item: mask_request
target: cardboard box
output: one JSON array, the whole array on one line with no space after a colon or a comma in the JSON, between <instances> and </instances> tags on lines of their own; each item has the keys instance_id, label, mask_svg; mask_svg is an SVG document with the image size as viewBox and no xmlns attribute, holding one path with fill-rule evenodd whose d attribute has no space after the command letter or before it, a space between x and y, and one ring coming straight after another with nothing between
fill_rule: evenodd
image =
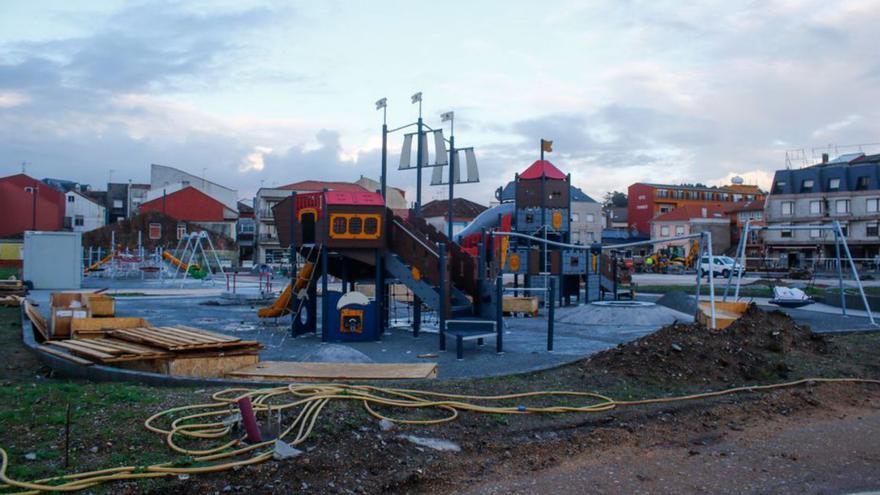
<instances>
[{"instance_id":1,"label":"cardboard box","mask_svg":"<svg viewBox=\"0 0 880 495\"><path fill-rule=\"evenodd\" d=\"M52 293L50 296L50 338L55 339L63 339L71 337L71 320L76 319L87 318L90 312L83 302L83 293Z\"/></svg>"},{"instance_id":2,"label":"cardboard box","mask_svg":"<svg viewBox=\"0 0 880 495\"><path fill-rule=\"evenodd\" d=\"M115 315L115 300L110 296L103 294L85 294L86 307L89 309L91 316L96 317L111 317Z\"/></svg>"}]
</instances>

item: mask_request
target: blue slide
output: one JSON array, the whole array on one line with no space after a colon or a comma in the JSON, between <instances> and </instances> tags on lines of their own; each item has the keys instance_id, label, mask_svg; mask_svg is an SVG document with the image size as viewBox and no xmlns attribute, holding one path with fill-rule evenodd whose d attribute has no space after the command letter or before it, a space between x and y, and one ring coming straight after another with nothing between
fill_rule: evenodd
<instances>
[{"instance_id":1,"label":"blue slide","mask_svg":"<svg viewBox=\"0 0 880 495\"><path fill-rule=\"evenodd\" d=\"M474 234L478 233L484 228L488 229L499 226L500 218L505 215L509 214L513 215L516 203L510 202L508 203L502 203L486 210L480 214L460 232L454 235L455 242L460 243L462 239Z\"/></svg>"}]
</instances>

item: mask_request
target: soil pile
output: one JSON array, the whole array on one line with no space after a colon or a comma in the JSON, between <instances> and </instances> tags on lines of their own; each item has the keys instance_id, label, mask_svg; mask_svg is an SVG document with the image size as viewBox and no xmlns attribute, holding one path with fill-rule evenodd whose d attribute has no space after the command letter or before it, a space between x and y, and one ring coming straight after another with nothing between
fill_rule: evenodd
<instances>
[{"instance_id":1,"label":"soil pile","mask_svg":"<svg viewBox=\"0 0 880 495\"><path fill-rule=\"evenodd\" d=\"M640 339L600 353L586 360L585 365L596 370L605 370L613 373L661 383L712 383L729 384L757 380L785 378L789 370L783 359L785 355L799 352L822 354L828 352L828 344L822 335L814 334L807 326L799 326L789 317L780 311L766 312L752 304L741 318L724 330L712 330L698 323L688 324L674 323Z\"/></svg>"}]
</instances>

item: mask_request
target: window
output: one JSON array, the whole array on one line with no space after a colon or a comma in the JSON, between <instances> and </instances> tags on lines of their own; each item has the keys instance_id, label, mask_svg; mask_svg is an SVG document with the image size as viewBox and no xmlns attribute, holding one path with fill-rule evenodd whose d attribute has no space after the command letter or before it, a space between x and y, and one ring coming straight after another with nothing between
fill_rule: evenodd
<instances>
[{"instance_id":1,"label":"window","mask_svg":"<svg viewBox=\"0 0 880 495\"><path fill-rule=\"evenodd\" d=\"M794 209L794 202L792 201L783 201L781 204L781 214L789 216L793 215Z\"/></svg>"},{"instance_id":2,"label":"window","mask_svg":"<svg viewBox=\"0 0 880 495\"><path fill-rule=\"evenodd\" d=\"M850 212L850 200L846 199L840 199L835 201L835 212L839 214L845 214Z\"/></svg>"},{"instance_id":3,"label":"window","mask_svg":"<svg viewBox=\"0 0 880 495\"><path fill-rule=\"evenodd\" d=\"M668 191L665 189L658 189L657 192L657 197L662 198L667 198L668 196Z\"/></svg>"},{"instance_id":4,"label":"window","mask_svg":"<svg viewBox=\"0 0 880 495\"><path fill-rule=\"evenodd\" d=\"M790 230L781 230L780 232L780 236L783 238L791 238L792 236L792 231Z\"/></svg>"},{"instance_id":5,"label":"window","mask_svg":"<svg viewBox=\"0 0 880 495\"><path fill-rule=\"evenodd\" d=\"M123 206L123 201L120 199L114 199L113 202L113 208L122 208Z\"/></svg>"},{"instance_id":6,"label":"window","mask_svg":"<svg viewBox=\"0 0 880 495\"><path fill-rule=\"evenodd\" d=\"M779 194L783 193L783 191L786 185L786 181L778 181L774 184L773 191L771 191L775 194Z\"/></svg>"},{"instance_id":7,"label":"window","mask_svg":"<svg viewBox=\"0 0 880 495\"><path fill-rule=\"evenodd\" d=\"M353 235L357 235L361 234L362 230L363 222L360 217L353 217L349 219L348 228L348 232Z\"/></svg>"},{"instance_id":8,"label":"window","mask_svg":"<svg viewBox=\"0 0 880 495\"><path fill-rule=\"evenodd\" d=\"M668 237L669 235L669 227L667 226L661 226L660 233L661 237Z\"/></svg>"},{"instance_id":9,"label":"window","mask_svg":"<svg viewBox=\"0 0 880 495\"><path fill-rule=\"evenodd\" d=\"M72 194L67 197L67 202L70 203L74 203L75 201L75 196Z\"/></svg>"},{"instance_id":10,"label":"window","mask_svg":"<svg viewBox=\"0 0 880 495\"><path fill-rule=\"evenodd\" d=\"M880 223L876 222L871 222L866 225L866 236L871 237L876 237L880 236Z\"/></svg>"},{"instance_id":11,"label":"window","mask_svg":"<svg viewBox=\"0 0 880 495\"><path fill-rule=\"evenodd\" d=\"M150 223L149 226L148 233L149 239L153 240L157 240L161 238L162 232L162 225L159 223Z\"/></svg>"},{"instance_id":12,"label":"window","mask_svg":"<svg viewBox=\"0 0 880 495\"><path fill-rule=\"evenodd\" d=\"M333 233L336 234L342 235L346 233L347 221L346 217L338 216L333 219L332 227Z\"/></svg>"},{"instance_id":13,"label":"window","mask_svg":"<svg viewBox=\"0 0 880 495\"><path fill-rule=\"evenodd\" d=\"M672 210L673 208L672 206L668 205L662 205L659 207L659 211L662 215L662 213L666 213Z\"/></svg>"},{"instance_id":14,"label":"window","mask_svg":"<svg viewBox=\"0 0 880 495\"><path fill-rule=\"evenodd\" d=\"M812 229L808 232L810 233L810 237L815 239L821 237L821 230L819 229Z\"/></svg>"},{"instance_id":15,"label":"window","mask_svg":"<svg viewBox=\"0 0 880 495\"><path fill-rule=\"evenodd\" d=\"M680 235L684 235L684 232L685 230L683 225L679 225L675 227L675 235L680 236Z\"/></svg>"},{"instance_id":16,"label":"window","mask_svg":"<svg viewBox=\"0 0 880 495\"><path fill-rule=\"evenodd\" d=\"M66 215L63 219L63 228L68 229L72 227L72 218Z\"/></svg>"},{"instance_id":17,"label":"window","mask_svg":"<svg viewBox=\"0 0 880 495\"><path fill-rule=\"evenodd\" d=\"M580 242L580 232L576 231L575 231L571 233L571 242L576 244Z\"/></svg>"},{"instance_id":18,"label":"window","mask_svg":"<svg viewBox=\"0 0 880 495\"><path fill-rule=\"evenodd\" d=\"M880 212L880 199L876 198L870 198L866 200L866 213L876 213Z\"/></svg>"},{"instance_id":19,"label":"window","mask_svg":"<svg viewBox=\"0 0 880 495\"><path fill-rule=\"evenodd\" d=\"M840 179L838 178L833 178L828 180L828 190L831 191L838 191L840 188Z\"/></svg>"},{"instance_id":20,"label":"window","mask_svg":"<svg viewBox=\"0 0 880 495\"><path fill-rule=\"evenodd\" d=\"M74 226L83 226L84 224L84 219L83 215L75 215L74 220Z\"/></svg>"},{"instance_id":21,"label":"window","mask_svg":"<svg viewBox=\"0 0 880 495\"><path fill-rule=\"evenodd\" d=\"M369 235L373 235L377 234L378 228L378 220L373 217L367 217L364 221L364 233Z\"/></svg>"},{"instance_id":22,"label":"window","mask_svg":"<svg viewBox=\"0 0 880 495\"><path fill-rule=\"evenodd\" d=\"M577 213L572 213L571 216L571 221L574 222L579 222L579 214Z\"/></svg>"},{"instance_id":23,"label":"window","mask_svg":"<svg viewBox=\"0 0 880 495\"><path fill-rule=\"evenodd\" d=\"M807 192L811 192L813 188L815 182L811 179L806 179L802 181L801 190L802 193Z\"/></svg>"},{"instance_id":24,"label":"window","mask_svg":"<svg viewBox=\"0 0 880 495\"><path fill-rule=\"evenodd\" d=\"M595 221L595 218L593 214L587 214L586 217L586 221L589 223L591 223Z\"/></svg>"},{"instance_id":25,"label":"window","mask_svg":"<svg viewBox=\"0 0 880 495\"><path fill-rule=\"evenodd\" d=\"M176 227L176 236L178 240L184 237L187 233L186 224L182 223L178 223Z\"/></svg>"},{"instance_id":26,"label":"window","mask_svg":"<svg viewBox=\"0 0 880 495\"><path fill-rule=\"evenodd\" d=\"M810 214L812 215L816 215L821 214L821 201L817 200L814 200L809 202L810 208Z\"/></svg>"},{"instance_id":27,"label":"window","mask_svg":"<svg viewBox=\"0 0 880 495\"><path fill-rule=\"evenodd\" d=\"M856 190L867 190L869 187L869 177L867 176L860 176L857 180L856 186Z\"/></svg>"},{"instance_id":28,"label":"window","mask_svg":"<svg viewBox=\"0 0 880 495\"><path fill-rule=\"evenodd\" d=\"M841 231L844 237L848 236L848 226L844 225L841 225Z\"/></svg>"}]
</instances>

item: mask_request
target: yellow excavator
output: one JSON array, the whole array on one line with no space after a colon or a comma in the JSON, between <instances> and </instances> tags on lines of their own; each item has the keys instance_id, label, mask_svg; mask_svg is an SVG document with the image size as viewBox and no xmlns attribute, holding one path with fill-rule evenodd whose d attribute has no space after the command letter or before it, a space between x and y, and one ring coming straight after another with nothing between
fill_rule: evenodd
<instances>
[{"instance_id":1,"label":"yellow excavator","mask_svg":"<svg viewBox=\"0 0 880 495\"><path fill-rule=\"evenodd\" d=\"M257 314L259 318L277 318L285 315L291 313L290 302L294 294L298 294L303 290L309 287L312 281L317 261L312 259L312 253L311 251L306 261L298 273L294 286L289 283L274 302L271 305L258 309ZM312 251L316 249L313 247Z\"/></svg>"}]
</instances>

